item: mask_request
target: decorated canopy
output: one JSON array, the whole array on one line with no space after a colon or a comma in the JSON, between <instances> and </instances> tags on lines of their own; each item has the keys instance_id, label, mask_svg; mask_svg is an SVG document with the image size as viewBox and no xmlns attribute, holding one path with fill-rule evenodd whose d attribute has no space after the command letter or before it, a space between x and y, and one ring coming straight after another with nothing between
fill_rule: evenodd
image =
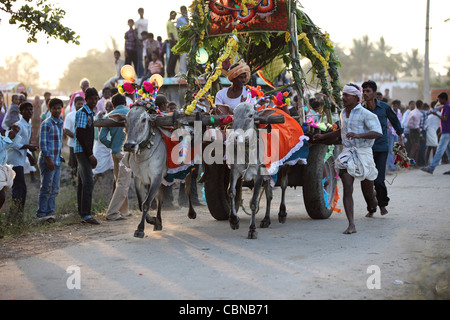
<instances>
[{"instance_id":1,"label":"decorated canopy","mask_svg":"<svg viewBox=\"0 0 450 320\"><path fill-rule=\"evenodd\" d=\"M310 59L314 76L319 80L322 93L330 99L325 99L325 112L329 114L331 107L331 99L341 106L338 70L340 64L334 53L334 47L328 34L321 31L301 9L300 3L295 0L194 0L190 8L191 16L190 25L180 30L180 39L173 51L177 53L188 53L188 68L187 77L188 87L185 98L187 111L193 110L196 101L201 95L212 101L218 87L216 83L221 75L226 74L225 64L241 58L250 66L252 73L256 73L268 84L283 71L288 70L292 73L295 89L300 97L304 96L303 91L309 84L300 63L301 58ZM206 57L206 83L202 88L198 79L200 75L198 69L200 51L202 60Z\"/></svg>"}]
</instances>

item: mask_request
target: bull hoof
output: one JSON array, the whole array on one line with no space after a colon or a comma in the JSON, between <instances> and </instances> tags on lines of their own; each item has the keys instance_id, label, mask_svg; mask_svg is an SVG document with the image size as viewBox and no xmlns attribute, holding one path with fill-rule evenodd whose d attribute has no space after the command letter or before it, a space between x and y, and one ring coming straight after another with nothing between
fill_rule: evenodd
<instances>
[{"instance_id":1,"label":"bull hoof","mask_svg":"<svg viewBox=\"0 0 450 320\"><path fill-rule=\"evenodd\" d=\"M258 234L256 230L249 230L248 235L248 239L257 239Z\"/></svg>"},{"instance_id":2,"label":"bull hoof","mask_svg":"<svg viewBox=\"0 0 450 320\"><path fill-rule=\"evenodd\" d=\"M195 210L191 209L190 209L188 213L188 218L191 219L196 219L197 216Z\"/></svg>"},{"instance_id":3,"label":"bull hoof","mask_svg":"<svg viewBox=\"0 0 450 320\"><path fill-rule=\"evenodd\" d=\"M145 234L144 231L138 230L136 230L134 234L134 237L138 238L142 238L140 239L144 238Z\"/></svg>"},{"instance_id":4,"label":"bull hoof","mask_svg":"<svg viewBox=\"0 0 450 320\"><path fill-rule=\"evenodd\" d=\"M153 231L162 231L163 228L161 223L155 223L154 226Z\"/></svg>"},{"instance_id":5,"label":"bull hoof","mask_svg":"<svg viewBox=\"0 0 450 320\"><path fill-rule=\"evenodd\" d=\"M230 226L232 230L236 230L239 229L239 219L238 217L234 220L230 218L229 223L230 221Z\"/></svg>"},{"instance_id":6,"label":"bull hoof","mask_svg":"<svg viewBox=\"0 0 450 320\"><path fill-rule=\"evenodd\" d=\"M286 221L287 215L286 211L281 211L278 213L278 217L279 223L280 223L284 224Z\"/></svg>"},{"instance_id":7,"label":"bull hoof","mask_svg":"<svg viewBox=\"0 0 450 320\"><path fill-rule=\"evenodd\" d=\"M271 222L270 220L263 219L260 224L260 228L268 228L270 226Z\"/></svg>"}]
</instances>

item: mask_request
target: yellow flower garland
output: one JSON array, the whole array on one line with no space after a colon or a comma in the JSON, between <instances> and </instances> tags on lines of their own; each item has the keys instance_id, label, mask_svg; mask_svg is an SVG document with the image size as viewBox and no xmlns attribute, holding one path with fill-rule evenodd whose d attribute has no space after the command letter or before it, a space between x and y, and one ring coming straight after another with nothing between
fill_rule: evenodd
<instances>
[{"instance_id":1,"label":"yellow flower garland","mask_svg":"<svg viewBox=\"0 0 450 320\"><path fill-rule=\"evenodd\" d=\"M321 63L324 66L325 70L325 75L327 75L327 70L329 69L329 65L328 62L330 58L331 53L329 50L325 58L321 56L317 50L312 46L308 38L306 33L301 33L298 37L298 41L303 40L306 46ZM325 33L324 36L325 40L325 44L331 49L335 47L334 46L330 39L329 33ZM286 31L285 36L285 41L289 43L290 37L290 33Z\"/></svg>"},{"instance_id":2,"label":"yellow flower garland","mask_svg":"<svg viewBox=\"0 0 450 320\"><path fill-rule=\"evenodd\" d=\"M327 58L328 59L326 59L320 55L318 51L312 46L308 38L306 33L301 33L298 37L298 41L303 40L303 41L312 54L319 60L325 69L325 75L327 75L327 71L329 68L328 60L329 58L329 54Z\"/></svg>"},{"instance_id":3,"label":"yellow flower garland","mask_svg":"<svg viewBox=\"0 0 450 320\"><path fill-rule=\"evenodd\" d=\"M222 64L228 57L231 60L233 60L237 53L238 47L237 33L236 28L233 32L233 36L229 39L226 46L225 51L218 59L216 63L216 68L214 73L208 80L205 85L197 94L195 98L190 105L186 107L185 114L190 115L195 108L199 100L208 92L212 85L212 83L216 81L222 72Z\"/></svg>"}]
</instances>

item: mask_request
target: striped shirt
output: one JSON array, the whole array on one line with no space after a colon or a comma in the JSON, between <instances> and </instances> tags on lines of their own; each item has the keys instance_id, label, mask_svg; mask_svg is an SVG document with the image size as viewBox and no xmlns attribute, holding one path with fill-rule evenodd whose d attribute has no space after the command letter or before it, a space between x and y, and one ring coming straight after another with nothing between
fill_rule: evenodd
<instances>
[{"instance_id":1,"label":"striped shirt","mask_svg":"<svg viewBox=\"0 0 450 320\"><path fill-rule=\"evenodd\" d=\"M92 133L92 139L93 141L93 130L94 116L94 112L85 104L83 107L76 112L75 120L74 141L74 153L80 153L84 152L84 151L77 137L77 130L78 128L85 129L89 129Z\"/></svg>"},{"instance_id":2,"label":"striped shirt","mask_svg":"<svg viewBox=\"0 0 450 320\"><path fill-rule=\"evenodd\" d=\"M151 73L152 74L161 74L164 67L161 61L162 60L156 60L156 62L152 61L149 64L148 69Z\"/></svg>"},{"instance_id":3,"label":"striped shirt","mask_svg":"<svg viewBox=\"0 0 450 320\"><path fill-rule=\"evenodd\" d=\"M344 109L341 113L340 117L342 142L344 147L351 148L351 147L362 148L372 147L374 143L375 139L349 139L346 137L347 133L354 133L359 134L371 132L377 132L382 134L382 129L378 118L375 114L364 108L359 103L356 107L351 110L349 117L347 117L347 111Z\"/></svg>"},{"instance_id":4,"label":"striped shirt","mask_svg":"<svg viewBox=\"0 0 450 320\"><path fill-rule=\"evenodd\" d=\"M60 166L63 159L61 156L62 143L63 139L63 120L59 118L57 119L52 116L47 119L41 124L40 147L41 151L40 158L46 157L50 157L55 166Z\"/></svg>"}]
</instances>

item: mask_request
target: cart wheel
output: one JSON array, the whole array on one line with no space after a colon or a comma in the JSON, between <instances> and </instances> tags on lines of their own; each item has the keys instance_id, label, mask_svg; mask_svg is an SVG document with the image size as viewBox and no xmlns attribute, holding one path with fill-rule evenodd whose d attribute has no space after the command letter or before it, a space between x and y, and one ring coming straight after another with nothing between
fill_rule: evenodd
<instances>
[{"instance_id":1,"label":"cart wheel","mask_svg":"<svg viewBox=\"0 0 450 320\"><path fill-rule=\"evenodd\" d=\"M204 165L204 173L205 177L204 184L206 202L210 213L215 219L220 221L224 220L228 220L230 212L230 202L227 195L227 191L229 184L229 177L230 171L226 164L213 164L211 165ZM236 211L238 211L240 202L242 186L239 183L236 187Z\"/></svg>"},{"instance_id":2,"label":"cart wheel","mask_svg":"<svg viewBox=\"0 0 450 320\"><path fill-rule=\"evenodd\" d=\"M333 157L330 157L325 163L324 160L328 149L328 145L312 145L310 148L310 153L308 159L308 163L304 169L303 198L308 215L313 219L328 219L331 215L333 211L332 207L337 181L335 174ZM324 180L326 180L324 187ZM326 191L327 197L324 191Z\"/></svg>"}]
</instances>

